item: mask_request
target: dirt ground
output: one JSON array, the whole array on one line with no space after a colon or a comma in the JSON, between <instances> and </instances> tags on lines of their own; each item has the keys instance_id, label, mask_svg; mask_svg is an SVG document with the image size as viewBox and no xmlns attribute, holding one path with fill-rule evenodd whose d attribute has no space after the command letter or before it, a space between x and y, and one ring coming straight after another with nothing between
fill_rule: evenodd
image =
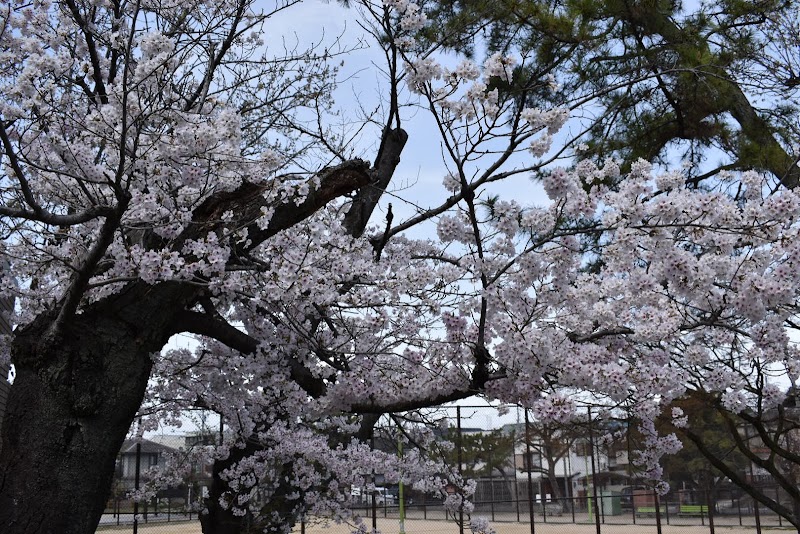
<instances>
[{"instance_id":1,"label":"dirt ground","mask_svg":"<svg viewBox=\"0 0 800 534\"><path fill-rule=\"evenodd\" d=\"M430 520L406 520L404 531L408 534L459 534L458 526L451 522ZM195 521L184 523L173 522L169 523L140 525L138 531L142 534L201 534L200 523ZM538 523L534 525L535 534L597 534L595 524L549 523ZM627 525L601 524L601 534L656 534L656 526L651 524ZM350 525L314 523L306 525L305 534L349 534L354 530ZM534 534L528 523L495 522L491 524L497 534ZM662 534L709 534L710 530L708 526L694 526L662 525ZM755 526L715 526L715 534L756 534ZM385 534L399 534L399 522L395 519L386 519L380 518L377 522L378 529ZM98 533L115 533L132 532L131 526L99 528ZM764 527L764 532L777 534L795 532L788 528ZM294 530L292 534L302 534L299 527Z\"/></svg>"}]
</instances>

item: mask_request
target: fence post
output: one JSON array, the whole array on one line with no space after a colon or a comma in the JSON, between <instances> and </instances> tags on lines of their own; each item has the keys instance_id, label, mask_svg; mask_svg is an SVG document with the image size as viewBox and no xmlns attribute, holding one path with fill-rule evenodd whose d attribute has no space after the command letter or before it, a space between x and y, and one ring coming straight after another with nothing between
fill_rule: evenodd
<instances>
[{"instance_id":1,"label":"fence post","mask_svg":"<svg viewBox=\"0 0 800 534\"><path fill-rule=\"evenodd\" d=\"M400 524L399 529L400 534L406 534L405 527L405 503L404 486L402 477L399 482L398 493L398 506L399 520ZM403 455L402 429L398 421L398 455L401 459ZM386 502L386 496L384 496L384 502Z\"/></svg>"},{"instance_id":2,"label":"fence post","mask_svg":"<svg viewBox=\"0 0 800 534\"><path fill-rule=\"evenodd\" d=\"M528 412L527 408L525 408L525 430L526 452L526 461L522 463L527 467L527 489L529 512L529 517L531 534L535 534L535 522L533 502L532 464L531 445L530 424Z\"/></svg>"},{"instance_id":3,"label":"fence post","mask_svg":"<svg viewBox=\"0 0 800 534\"><path fill-rule=\"evenodd\" d=\"M133 534L138 534L138 492L140 485L140 467L141 445L141 441L137 441L136 447L135 468L135 480L134 482L137 493L136 497L137 497L134 501L134 513L133 530Z\"/></svg>"},{"instance_id":4,"label":"fence post","mask_svg":"<svg viewBox=\"0 0 800 534\"><path fill-rule=\"evenodd\" d=\"M741 507L741 498L737 499L736 500L738 517L739 521L739 525L742 526L743 524L742 512ZM733 495L731 498L733 499Z\"/></svg>"},{"instance_id":5,"label":"fence post","mask_svg":"<svg viewBox=\"0 0 800 534\"><path fill-rule=\"evenodd\" d=\"M599 506L601 521L601 523L605 524L605 499L603 495L602 494L599 498Z\"/></svg>"},{"instance_id":6,"label":"fence post","mask_svg":"<svg viewBox=\"0 0 800 534\"><path fill-rule=\"evenodd\" d=\"M463 479L462 464L463 458L462 439L461 406L456 406L457 424L457 431L458 435L457 442L457 448L458 470L459 476ZM464 497L463 488L458 488L461 492L461 503L459 507L459 534L464 534Z\"/></svg>"},{"instance_id":7,"label":"fence post","mask_svg":"<svg viewBox=\"0 0 800 534\"><path fill-rule=\"evenodd\" d=\"M710 531L710 534L715 534L714 517L713 509L715 504L712 501L712 493L707 490L706 491L707 513L708 515ZM701 512L702 514L702 507Z\"/></svg>"},{"instance_id":8,"label":"fence post","mask_svg":"<svg viewBox=\"0 0 800 534\"><path fill-rule=\"evenodd\" d=\"M547 523L547 516L546 505L547 503L546 494L543 488L543 473L540 472L538 487L539 489L540 502L542 503L542 509L543 523ZM539 465L541 469L543 464L542 460L541 448L538 451L539 461Z\"/></svg>"},{"instance_id":9,"label":"fence post","mask_svg":"<svg viewBox=\"0 0 800 534\"><path fill-rule=\"evenodd\" d=\"M596 465L594 451L594 445L593 426L591 410L591 406L587 406L588 421L589 427L589 443L591 460L592 480L592 495L594 503L594 510L596 529L596 534L601 534L601 529L600 512L598 504L597 492L597 488Z\"/></svg>"},{"instance_id":10,"label":"fence post","mask_svg":"<svg viewBox=\"0 0 800 534\"><path fill-rule=\"evenodd\" d=\"M489 481L491 490L490 495L490 505L492 521L495 522L495 486L494 484L492 459L491 449L488 452L488 459Z\"/></svg>"},{"instance_id":11,"label":"fence post","mask_svg":"<svg viewBox=\"0 0 800 534\"><path fill-rule=\"evenodd\" d=\"M756 530L757 534L761 534L761 528L760 513L758 503L753 497L755 521L756 525ZM750 483L753 484L754 482L754 474L753 463L751 459L749 462L750 479ZM750 438L749 433L749 428L746 426L744 426L745 441L748 445L748 449L750 448L749 443Z\"/></svg>"},{"instance_id":12,"label":"fence post","mask_svg":"<svg viewBox=\"0 0 800 534\"><path fill-rule=\"evenodd\" d=\"M516 511L517 521L518 523L521 522L520 511L519 483L517 477L517 472L516 459L515 457L514 468L514 491ZM519 424L519 406L517 406L517 427ZM515 434L514 445L515 449L513 454L516 454L516 436ZM525 465L523 461L523 467Z\"/></svg>"},{"instance_id":13,"label":"fence post","mask_svg":"<svg viewBox=\"0 0 800 534\"><path fill-rule=\"evenodd\" d=\"M628 412L626 424L626 441L627 455L628 485L630 489L630 499L632 519L634 526L636 523L636 509L634 501L634 487L637 487L633 484L632 463L631 434L631 422L630 415Z\"/></svg>"},{"instance_id":14,"label":"fence post","mask_svg":"<svg viewBox=\"0 0 800 534\"><path fill-rule=\"evenodd\" d=\"M377 507L375 491L371 491L371 511L373 532L377 531ZM373 428L370 445L372 450L374 451L375 447L374 429ZM371 477L373 488L375 483L375 473L373 469Z\"/></svg>"},{"instance_id":15,"label":"fence post","mask_svg":"<svg viewBox=\"0 0 800 534\"><path fill-rule=\"evenodd\" d=\"M760 513L758 502L753 498L756 527L756 534L762 534L761 526ZM751 479L752 477L752 463L751 465Z\"/></svg>"},{"instance_id":16,"label":"fence post","mask_svg":"<svg viewBox=\"0 0 800 534\"><path fill-rule=\"evenodd\" d=\"M573 525L576 521L575 516L575 499L574 494L570 499L571 511Z\"/></svg>"}]
</instances>

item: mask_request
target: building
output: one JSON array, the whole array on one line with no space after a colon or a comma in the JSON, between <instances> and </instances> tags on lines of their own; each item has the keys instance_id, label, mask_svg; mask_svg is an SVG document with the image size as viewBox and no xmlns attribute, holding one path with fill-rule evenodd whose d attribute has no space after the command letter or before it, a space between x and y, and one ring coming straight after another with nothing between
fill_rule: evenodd
<instances>
[{"instance_id":1,"label":"building","mask_svg":"<svg viewBox=\"0 0 800 534\"><path fill-rule=\"evenodd\" d=\"M181 484L172 487L159 489L156 500L170 499L172 505L191 507L198 504L207 494L212 481L212 465L191 460L187 452L198 446L207 446L199 442L196 432L185 435L162 435L140 440L129 439L125 440L118 456L111 499L118 502L127 500L130 494L136 487L137 456L139 467L139 488L144 488L150 479L151 469L157 467L175 466L175 462L190 462L185 467L185 475Z\"/></svg>"},{"instance_id":2,"label":"building","mask_svg":"<svg viewBox=\"0 0 800 534\"><path fill-rule=\"evenodd\" d=\"M620 492L631 484L631 468L626 445L614 442L602 446L595 442L593 448L585 430L578 425L565 427L539 428L536 424L532 424L527 444L525 423L505 426L506 432L515 434L514 463L518 480L527 480L530 471L534 502L551 502L560 499L572 500L577 504L586 503L585 498L592 495L594 484L599 492ZM521 489L520 493L527 500L527 488Z\"/></svg>"},{"instance_id":3,"label":"building","mask_svg":"<svg viewBox=\"0 0 800 534\"><path fill-rule=\"evenodd\" d=\"M209 462L202 462L190 459L190 455L186 454L191 451L196 451L202 448L213 450L217 442L218 437L208 432L202 431L195 431L182 434L164 434L151 436L150 441L178 452L178 457L188 461L186 483L195 486L195 495L207 495L207 490L211 485L213 477L213 464Z\"/></svg>"},{"instance_id":4,"label":"building","mask_svg":"<svg viewBox=\"0 0 800 534\"><path fill-rule=\"evenodd\" d=\"M136 487L137 456L138 456L139 476L140 487L144 486L148 478L148 469L159 466L165 466L170 459L170 455L178 451L170 447L145 439L138 440L126 439L123 444L118 457L115 476L116 480L115 492L127 493Z\"/></svg>"}]
</instances>

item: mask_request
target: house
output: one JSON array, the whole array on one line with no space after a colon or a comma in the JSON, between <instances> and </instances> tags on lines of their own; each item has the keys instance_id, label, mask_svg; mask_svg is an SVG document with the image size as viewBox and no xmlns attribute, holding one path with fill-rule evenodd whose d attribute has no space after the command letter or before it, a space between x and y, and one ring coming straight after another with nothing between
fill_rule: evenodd
<instances>
[{"instance_id":1,"label":"house","mask_svg":"<svg viewBox=\"0 0 800 534\"><path fill-rule=\"evenodd\" d=\"M631 483L631 467L626 446L613 442L602 446L595 442L593 451L585 428L579 426L541 425L532 422L527 434L525 424L506 425L505 432L515 434L514 463L518 480L526 480L530 471L534 502L553 501L560 499L577 499L576 503L592 494L592 484L596 484L598 491L620 491ZM520 495L527 499L527 488L520 486ZM526 444L526 434L529 440Z\"/></svg>"},{"instance_id":2,"label":"house","mask_svg":"<svg viewBox=\"0 0 800 534\"><path fill-rule=\"evenodd\" d=\"M125 440L118 456L111 498L112 502L124 501L129 498L130 492L136 488L136 477L137 455L139 466L139 487L144 488L149 480L151 468L168 466L170 462L180 462L187 458L186 452L197 442L197 435L189 435L154 436L150 439ZM173 507L177 504L191 506L206 497L212 480L212 468L210 464L194 462L186 470L186 475L180 485L159 490L154 504L163 499L170 499Z\"/></svg>"},{"instance_id":3,"label":"house","mask_svg":"<svg viewBox=\"0 0 800 534\"><path fill-rule=\"evenodd\" d=\"M150 441L170 447L176 450L182 450L187 451L200 446L212 446L218 443L219 437L215 434L207 431L199 430L188 432L181 434L163 434L153 435L149 437Z\"/></svg>"},{"instance_id":4,"label":"house","mask_svg":"<svg viewBox=\"0 0 800 534\"><path fill-rule=\"evenodd\" d=\"M588 442L577 441L572 443L565 442L557 444L562 450L549 454L545 451L553 451L554 447L546 440L533 435L529 447L523 439L518 440L515 446L514 464L519 474L519 479L527 479L527 473L531 471L531 479L534 486L535 501L552 500L558 495L564 498L582 497L586 495L586 490L588 486L588 479L591 475L591 461L589 452Z\"/></svg>"},{"instance_id":5,"label":"house","mask_svg":"<svg viewBox=\"0 0 800 534\"><path fill-rule=\"evenodd\" d=\"M196 451L201 448L212 448L216 445L218 437L208 432L197 430L199 431L189 432L182 434L164 434L151 436L150 441L180 452ZM189 468L190 474L188 478L193 482L201 486L209 487L213 476L213 464L205 462L192 461L191 465ZM188 455L179 455L185 457Z\"/></svg>"},{"instance_id":6,"label":"house","mask_svg":"<svg viewBox=\"0 0 800 534\"><path fill-rule=\"evenodd\" d=\"M145 439L138 440L126 439L123 444L118 457L116 468L116 477L120 484L121 489L128 490L135 489L137 465L137 454L139 461L139 471L140 487L147 479L147 473L150 468L158 466L164 466L167 462L170 454L177 452L176 449Z\"/></svg>"},{"instance_id":7,"label":"house","mask_svg":"<svg viewBox=\"0 0 800 534\"><path fill-rule=\"evenodd\" d=\"M196 502L208 496L208 491L213 481L213 463L197 461L192 455L186 453L202 449L213 448L219 438L216 434L200 430L179 434L163 434L150 436L149 441L174 450L176 461L188 461L184 482L182 495L186 496L187 502Z\"/></svg>"}]
</instances>

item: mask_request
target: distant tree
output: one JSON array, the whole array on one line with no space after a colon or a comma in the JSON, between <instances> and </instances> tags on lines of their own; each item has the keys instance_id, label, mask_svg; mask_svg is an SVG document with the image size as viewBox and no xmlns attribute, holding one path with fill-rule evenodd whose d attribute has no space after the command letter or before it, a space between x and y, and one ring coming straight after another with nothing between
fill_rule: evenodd
<instances>
[{"instance_id":1,"label":"distant tree","mask_svg":"<svg viewBox=\"0 0 800 534\"><path fill-rule=\"evenodd\" d=\"M580 421L563 422L547 420L532 420L527 427L521 428L517 434L518 448L526 454L529 446L533 458L526 457L524 467L547 478L552 489L552 497L554 501L560 501L567 496L562 494L558 473L558 464L566 459L574 449L577 442L581 440L588 440L588 431L586 426Z\"/></svg>"},{"instance_id":2,"label":"distant tree","mask_svg":"<svg viewBox=\"0 0 800 534\"><path fill-rule=\"evenodd\" d=\"M581 118L586 131L575 136L575 144L587 145L577 152L583 157L619 156L628 165L639 158L662 162L678 159L692 163L689 180L695 183L725 170L761 169L772 174L776 183L795 188L800 181L798 162L800 59L796 53L800 38L796 23L800 7L796 1L769 0L764 2L721 0L692 4L674 1L574 1L462 0L431 3L431 19L438 23L428 29L430 38L460 50L472 51L477 40L488 44L488 52L517 50L533 59L526 64L528 78L560 85L557 92L535 91L526 94L527 105L566 105L570 102L582 102Z\"/></svg>"},{"instance_id":3,"label":"distant tree","mask_svg":"<svg viewBox=\"0 0 800 534\"><path fill-rule=\"evenodd\" d=\"M798 487L800 479L800 411L796 406L796 399L793 389L783 402L777 404L759 392L751 390L752 398L745 406L730 407L723 394L699 388L691 391L685 398L675 402L675 408L683 410L673 416L669 428L681 436L686 444L686 452L666 464L666 469L683 459L686 465L695 472L693 479L701 488L714 490L719 479L728 479L756 501L771 509L794 524L798 522L800 511ZM754 480L751 476L754 471L767 474L769 480ZM781 499L775 488L779 489L789 498ZM771 386L768 391L778 394Z\"/></svg>"},{"instance_id":4,"label":"distant tree","mask_svg":"<svg viewBox=\"0 0 800 534\"><path fill-rule=\"evenodd\" d=\"M666 456L663 461L664 476L677 490L685 485L701 493L709 492L711 496L715 496L720 485L728 479L709 459L708 454L718 459L739 473L745 473L749 462L737 447L734 439L730 434L724 419L715 410L711 409L692 392L685 396L672 402L672 408L680 409L687 417L687 425L683 427L675 427L671 413L666 413L662 420L669 431L675 431L680 435L690 431L704 444L705 454L699 450L691 439L683 439L683 448L673 455Z\"/></svg>"},{"instance_id":5,"label":"distant tree","mask_svg":"<svg viewBox=\"0 0 800 534\"><path fill-rule=\"evenodd\" d=\"M444 437L445 441L448 445L443 449L443 454L446 464L457 470L460 466L461 472L465 478L481 478L493 476L495 473L505 479L507 476L506 469L513 466L515 439L514 433L510 434L501 429L476 432L472 431L459 433L457 428L450 427Z\"/></svg>"}]
</instances>

